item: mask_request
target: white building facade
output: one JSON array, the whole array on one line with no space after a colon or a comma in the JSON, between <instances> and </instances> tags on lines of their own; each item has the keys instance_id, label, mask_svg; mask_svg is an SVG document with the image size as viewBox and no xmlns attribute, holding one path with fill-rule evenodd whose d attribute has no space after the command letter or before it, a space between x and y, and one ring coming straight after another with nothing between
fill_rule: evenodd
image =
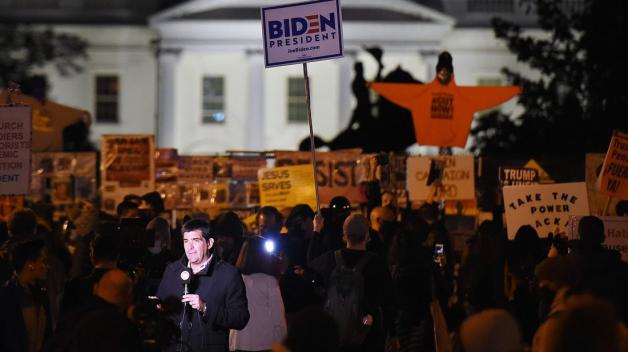
<instances>
[{"instance_id":1,"label":"white building facade","mask_svg":"<svg viewBox=\"0 0 628 352\"><path fill-rule=\"evenodd\" d=\"M155 133L158 146L178 148L180 154L198 154L219 153L229 150L250 150L295 149L308 134L307 120L303 119L302 82L303 74L301 65L264 69L260 7L295 1L231 0L192 0L151 15L147 25L59 24L53 27L59 31L77 34L89 42L89 57L81 74L61 78L51 67L43 69L51 84L50 98L56 101L90 111L96 120L91 129L91 139L97 143L101 134L124 133ZM502 67L523 69L501 41L496 40L484 13L482 19L468 9L481 1L437 1L441 6L432 7L408 0L342 0L345 57L339 59L310 63L308 67L311 84L312 112L315 133L328 141L347 127L355 104L351 91L354 62L364 63L366 80L373 79L377 69L375 61L363 48L377 45L384 50L384 75L400 66L422 82L433 80L437 55L446 49L453 54L457 85L468 85L504 83L500 72ZM501 15L520 17L522 12L515 7ZM509 103L505 109L514 109L514 103ZM106 114L115 111L115 119Z\"/></svg>"}]
</instances>

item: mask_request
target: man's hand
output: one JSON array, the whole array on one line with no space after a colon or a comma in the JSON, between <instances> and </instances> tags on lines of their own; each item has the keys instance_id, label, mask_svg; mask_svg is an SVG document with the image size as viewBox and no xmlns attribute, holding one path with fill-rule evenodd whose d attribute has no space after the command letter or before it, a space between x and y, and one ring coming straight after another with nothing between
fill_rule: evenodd
<instances>
[{"instance_id":1,"label":"man's hand","mask_svg":"<svg viewBox=\"0 0 628 352\"><path fill-rule=\"evenodd\" d=\"M183 295L181 302L185 303L189 303L191 307L204 313L206 308L205 302L201 299L199 295L193 294L185 294L187 295Z\"/></svg>"}]
</instances>

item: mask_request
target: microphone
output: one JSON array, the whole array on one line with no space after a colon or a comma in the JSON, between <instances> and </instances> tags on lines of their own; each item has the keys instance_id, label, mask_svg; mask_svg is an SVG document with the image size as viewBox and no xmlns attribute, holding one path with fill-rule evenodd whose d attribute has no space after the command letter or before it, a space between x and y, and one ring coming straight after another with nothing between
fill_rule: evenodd
<instances>
[{"instance_id":1,"label":"microphone","mask_svg":"<svg viewBox=\"0 0 628 352\"><path fill-rule=\"evenodd\" d=\"M188 268L186 268L181 271L180 276L181 279L183 284L184 284L184 295L188 294L188 284L189 284L191 280L192 274L191 270Z\"/></svg>"}]
</instances>

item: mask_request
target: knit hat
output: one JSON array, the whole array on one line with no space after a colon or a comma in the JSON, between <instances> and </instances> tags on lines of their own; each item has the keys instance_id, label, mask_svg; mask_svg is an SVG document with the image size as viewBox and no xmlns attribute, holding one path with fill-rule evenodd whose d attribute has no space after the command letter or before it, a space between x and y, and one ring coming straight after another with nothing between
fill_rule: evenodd
<instances>
[{"instance_id":1,"label":"knit hat","mask_svg":"<svg viewBox=\"0 0 628 352\"><path fill-rule=\"evenodd\" d=\"M446 51L444 51L439 55L438 60L436 67L436 72L440 71L443 67L444 68L448 69L450 72L454 73L453 63L453 59L450 53Z\"/></svg>"}]
</instances>

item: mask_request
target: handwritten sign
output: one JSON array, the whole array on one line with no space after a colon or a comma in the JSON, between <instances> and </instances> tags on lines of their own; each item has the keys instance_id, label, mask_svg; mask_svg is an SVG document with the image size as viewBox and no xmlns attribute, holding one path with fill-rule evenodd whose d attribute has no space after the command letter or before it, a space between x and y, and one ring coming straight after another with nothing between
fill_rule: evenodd
<instances>
[{"instance_id":1,"label":"handwritten sign","mask_svg":"<svg viewBox=\"0 0 628 352\"><path fill-rule=\"evenodd\" d=\"M32 126L31 117L31 108L24 106L9 106L5 107L0 107L0 195L7 195L28 194L30 189L31 167L31 130Z\"/></svg>"},{"instance_id":2,"label":"handwritten sign","mask_svg":"<svg viewBox=\"0 0 628 352\"><path fill-rule=\"evenodd\" d=\"M115 213L116 206L120 203L125 195L133 193L141 195L155 190L155 148L153 135L103 135L101 141L101 176L102 210L111 213Z\"/></svg>"},{"instance_id":3,"label":"handwritten sign","mask_svg":"<svg viewBox=\"0 0 628 352\"><path fill-rule=\"evenodd\" d=\"M106 176L105 181L118 181L122 183L132 183L139 184L143 181L149 181L153 179L153 173L151 172L154 166L154 149L152 136L128 135L118 135L116 136L103 136L103 143L104 165Z\"/></svg>"},{"instance_id":4,"label":"handwritten sign","mask_svg":"<svg viewBox=\"0 0 628 352\"><path fill-rule=\"evenodd\" d=\"M442 160L444 164L442 182L443 189L446 200L464 200L475 199L475 186L473 156L469 155L464 155L460 156L441 156L433 158L427 157L411 157L407 159L407 180L409 195L410 199L414 201L423 201L431 199L435 191L433 187L426 185L430 169L430 164L432 159Z\"/></svg>"},{"instance_id":5,"label":"handwritten sign","mask_svg":"<svg viewBox=\"0 0 628 352\"><path fill-rule=\"evenodd\" d=\"M628 199L628 134L623 133L616 131L611 140L604 162L600 176L598 180L598 189L605 194L622 199Z\"/></svg>"},{"instance_id":6,"label":"handwritten sign","mask_svg":"<svg viewBox=\"0 0 628 352\"><path fill-rule=\"evenodd\" d=\"M612 216L616 215L615 210L617 204L620 200L616 198L609 199L609 196L603 193L598 189L597 182L602 169L605 157L605 154L599 153L587 153L585 159L585 181L587 184L587 188L589 200L589 206L591 215L603 215ZM605 210L607 214L603 214Z\"/></svg>"},{"instance_id":7,"label":"handwritten sign","mask_svg":"<svg viewBox=\"0 0 628 352\"><path fill-rule=\"evenodd\" d=\"M549 232L555 232L557 228L561 231L565 231L570 215L589 215L589 211L586 184L582 183L562 183L543 185L517 186L507 186L503 188L503 193L508 235L509 239L513 239L518 229L524 225L530 225L535 228L540 237L546 237Z\"/></svg>"},{"instance_id":8,"label":"handwritten sign","mask_svg":"<svg viewBox=\"0 0 628 352\"><path fill-rule=\"evenodd\" d=\"M259 188L262 206L273 206L279 209L294 206L301 203L308 204L311 208L316 208L316 199L314 182L313 169L311 165L297 165L295 166L290 166L261 169L258 173Z\"/></svg>"},{"instance_id":9,"label":"handwritten sign","mask_svg":"<svg viewBox=\"0 0 628 352\"><path fill-rule=\"evenodd\" d=\"M213 173L214 157L208 156L179 156L178 163L178 181L185 183L200 183L211 182L214 178Z\"/></svg>"},{"instance_id":10,"label":"handwritten sign","mask_svg":"<svg viewBox=\"0 0 628 352\"><path fill-rule=\"evenodd\" d=\"M263 29L265 59L266 67L285 65L342 57L343 53L341 9L338 0L321 0L261 8L261 13Z\"/></svg>"}]
</instances>

